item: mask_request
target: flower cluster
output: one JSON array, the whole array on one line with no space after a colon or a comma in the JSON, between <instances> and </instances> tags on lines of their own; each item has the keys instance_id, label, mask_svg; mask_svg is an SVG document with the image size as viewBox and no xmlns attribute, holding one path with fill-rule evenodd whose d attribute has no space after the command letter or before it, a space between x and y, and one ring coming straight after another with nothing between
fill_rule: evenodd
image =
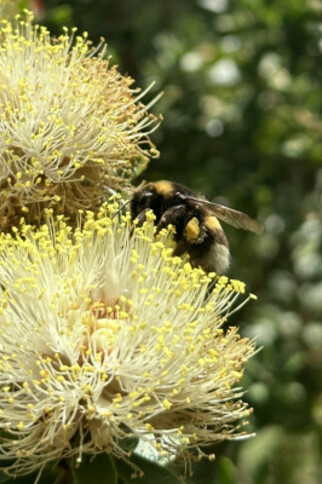
<instances>
[{"instance_id":1,"label":"flower cluster","mask_svg":"<svg viewBox=\"0 0 322 484\"><path fill-rule=\"evenodd\" d=\"M25 17L17 21L17 27L3 18L0 23L0 230L6 230L17 222L22 214L29 223L39 223L43 218L44 209L54 207L56 211L74 218L79 209L95 209L105 199L117 191L126 192L130 190L130 181L147 161L158 154L148 135L158 124L157 119L149 114L140 100L145 93L131 87L133 80L120 74L115 66L110 67L106 54L106 46L102 43L95 48L91 46L86 33L81 36L75 36L75 28L70 35L67 30L54 41L45 27L34 25L32 15L26 11Z\"/></svg>"},{"instance_id":2,"label":"flower cluster","mask_svg":"<svg viewBox=\"0 0 322 484\"><path fill-rule=\"evenodd\" d=\"M96 216L92 211L84 214L83 222L75 231L60 217L52 218L38 229L23 224L14 236L2 234L0 238L0 335L0 426L1 430L0 459L11 462L6 471L13 475L25 474L43 468L48 462L75 455L81 461L82 455L103 452L130 461L130 454L123 442L132 437L151 444L163 459L182 452L184 458L201 455L201 446L245 434L240 426L250 411L241 399L241 388L233 386L241 379L244 363L254 354L254 344L238 335L237 328L231 327L226 330L222 327L244 289L241 283L191 268L188 262L172 255L168 243L170 230L163 230L156 237L152 211L143 226L129 230L129 216L112 217L118 206L113 203L103 207Z\"/></svg>"}]
</instances>

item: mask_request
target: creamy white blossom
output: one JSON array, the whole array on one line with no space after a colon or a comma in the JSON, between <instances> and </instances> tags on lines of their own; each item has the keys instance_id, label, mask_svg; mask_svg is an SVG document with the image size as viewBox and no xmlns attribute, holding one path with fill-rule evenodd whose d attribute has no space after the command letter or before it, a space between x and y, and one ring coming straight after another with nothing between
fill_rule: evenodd
<instances>
[{"instance_id":1,"label":"creamy white blossom","mask_svg":"<svg viewBox=\"0 0 322 484\"><path fill-rule=\"evenodd\" d=\"M12 23L0 18L0 229L4 230L16 223L22 215L32 224L41 221L44 208L55 207L56 211L74 217L79 209L88 208L94 210L102 201L117 191L130 191L130 181L151 157L159 155L148 135L158 124L156 118L147 113L147 108L139 101L145 93L131 87L133 83L132 79L119 73L116 66L110 66L110 58L106 58L106 45L102 43L93 48L85 33L81 36L75 36L76 28L70 34L67 29L55 40L44 26L34 25L31 13L26 12L24 17Z\"/></svg>"},{"instance_id":2,"label":"creamy white blossom","mask_svg":"<svg viewBox=\"0 0 322 484\"><path fill-rule=\"evenodd\" d=\"M242 389L234 384L242 377L244 363L254 354L254 343L240 337L236 327L222 328L230 313L236 309L236 299L245 291L242 283L192 268L188 262L171 255L169 229L156 236L152 211L143 227L130 231L129 216L109 216L117 211L117 205L111 204L102 208L97 216L90 212L85 213L82 225L75 232L61 219L53 219L37 230L23 223L14 236L3 233L0 237L0 426L1 432L0 459L12 461L5 471L13 475L25 474L42 468L49 462L76 455L80 462L83 455L104 452L131 462L131 453L124 444L124 438L134 437L153 445L162 459L181 454L188 462L191 455L202 456L201 446L244 435L241 426L250 411L241 399Z\"/></svg>"}]
</instances>

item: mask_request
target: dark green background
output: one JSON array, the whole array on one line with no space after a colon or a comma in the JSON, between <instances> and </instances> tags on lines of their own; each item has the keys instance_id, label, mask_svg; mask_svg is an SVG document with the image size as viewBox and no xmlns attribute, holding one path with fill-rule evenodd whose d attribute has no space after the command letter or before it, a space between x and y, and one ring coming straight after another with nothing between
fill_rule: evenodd
<instances>
[{"instance_id":1,"label":"dark green background","mask_svg":"<svg viewBox=\"0 0 322 484\"><path fill-rule=\"evenodd\" d=\"M165 178L181 182L213 199L248 213L266 225L262 237L226 227L233 257L229 276L244 280L259 299L236 316L233 322L239 325L243 334L256 337L263 349L248 365L243 384L248 390L246 397L254 408L250 431L256 430L257 437L246 442L226 444L213 449L217 455L216 461L199 463L195 468L194 483L241 484L316 484L322 481L321 451L322 423L322 382L321 375L322 353L322 118L322 3L318 0L158 0L82 0L68 1L46 0L37 21L47 24L53 33L60 34L62 25L78 26L80 31L87 30L91 39L97 42L103 35L121 71L135 78L139 86L146 87L155 79L154 93L164 90L164 96L154 109L154 113L163 113L164 121L153 138L162 155L159 160L151 162L143 177L149 180ZM151 92L146 102L154 97Z\"/></svg>"}]
</instances>

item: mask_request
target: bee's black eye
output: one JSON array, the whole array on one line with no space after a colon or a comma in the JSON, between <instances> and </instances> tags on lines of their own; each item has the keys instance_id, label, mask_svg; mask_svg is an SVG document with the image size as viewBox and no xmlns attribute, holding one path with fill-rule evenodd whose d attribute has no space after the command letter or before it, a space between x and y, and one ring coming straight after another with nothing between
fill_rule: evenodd
<instances>
[{"instance_id":1,"label":"bee's black eye","mask_svg":"<svg viewBox=\"0 0 322 484\"><path fill-rule=\"evenodd\" d=\"M148 191L147 191L143 193L140 198L139 203L141 209L149 208L151 204L152 198L153 200L154 195L152 192Z\"/></svg>"}]
</instances>

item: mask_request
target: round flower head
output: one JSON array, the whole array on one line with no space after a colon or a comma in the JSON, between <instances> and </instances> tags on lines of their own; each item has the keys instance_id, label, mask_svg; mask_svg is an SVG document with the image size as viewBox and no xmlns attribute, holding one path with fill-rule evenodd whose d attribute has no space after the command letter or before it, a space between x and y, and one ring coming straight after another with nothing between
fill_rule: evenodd
<instances>
[{"instance_id":1,"label":"round flower head","mask_svg":"<svg viewBox=\"0 0 322 484\"><path fill-rule=\"evenodd\" d=\"M118 208L112 204L101 209L98 216L88 211L81 227L74 232L62 219L52 220L37 230L24 224L14 236L3 233L0 238L1 313L0 318L0 426L1 430L0 459L12 462L5 470L15 476L42 469L48 462L76 455L80 463L83 455L104 452L131 463L131 454L123 443L132 437L151 445L162 459L181 454L189 463L190 457L202 456L201 446L244 435L240 427L250 410L240 399L242 390L234 385L242 377L243 365L254 352L254 343L239 337L237 328L231 327L224 331L222 327L244 287L241 283L191 268L189 263L172 256L167 244L170 232L163 230L156 237L152 211L142 228L129 229L129 216L111 216Z\"/></svg>"},{"instance_id":2,"label":"round flower head","mask_svg":"<svg viewBox=\"0 0 322 484\"><path fill-rule=\"evenodd\" d=\"M104 59L107 47L102 43L95 48L91 47L86 34L74 38L75 29L70 36L67 31L57 39L52 40L46 28L33 24L31 14L26 12L25 20L17 20L17 27L4 19L0 22L0 229L5 230L15 224L23 214L28 222L39 224L45 208L54 207L56 211L74 218L79 209L88 208L94 210L102 201L117 191L130 191L130 181L151 157L158 154L147 135L157 126L156 120L139 101L143 94L131 88L133 80L122 75Z\"/></svg>"}]
</instances>

